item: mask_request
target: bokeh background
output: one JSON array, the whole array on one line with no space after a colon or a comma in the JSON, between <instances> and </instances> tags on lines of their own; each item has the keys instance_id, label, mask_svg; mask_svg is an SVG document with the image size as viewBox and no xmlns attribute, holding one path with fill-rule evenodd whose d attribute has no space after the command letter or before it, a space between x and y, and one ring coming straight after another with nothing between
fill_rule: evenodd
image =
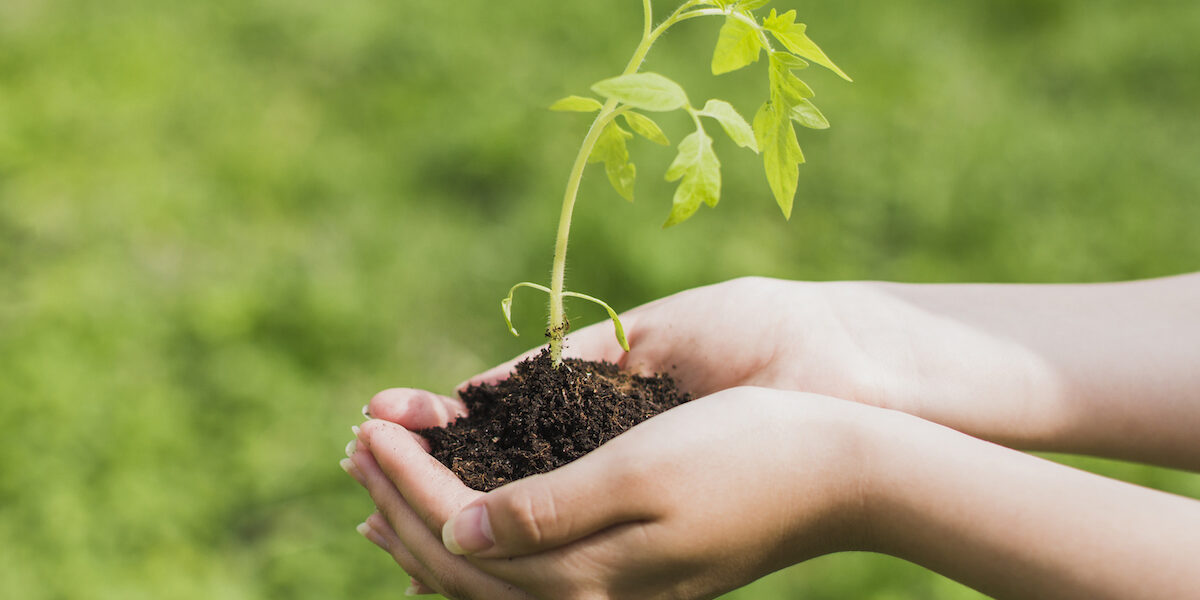
<instances>
[{"instance_id":1,"label":"bokeh background","mask_svg":"<svg viewBox=\"0 0 1200 600\"><path fill-rule=\"evenodd\" d=\"M545 105L620 71L641 31L637 0L490 2L215 0L3 0L0 4L0 597L15 599L395 598L408 583L391 561L353 532L372 505L336 465L363 403L378 389L401 385L442 389L537 342L508 336L496 304L512 282L546 278L562 186L587 117L547 113ZM632 144L642 175L633 205L618 198L599 171L588 171L574 232L569 275L575 286L625 309L681 289L749 274L816 280L1085 282L1157 276L1200 269L1200 4L1192 0L906 0L776 1L799 10L815 39L857 80L851 85L815 68L807 73L833 129L801 132L807 156L793 219L780 219L755 156L717 136L725 174L724 201L682 226L662 232L672 187L660 179L673 153L640 140ZM840 554L789 569L727 596L737 600L797 598L960 599L979 595L907 563L881 556ZM719 21L681 25L656 48L647 66L682 81L695 98L725 97L750 116L763 96L763 66L714 79L706 70ZM1124 463L1063 459L1114 476L1200 498L1198 476ZM517 323L536 332L543 306L533 295L518 298ZM677 142L688 124L672 115L661 122ZM575 305L576 324L600 319L590 306Z\"/></svg>"}]
</instances>

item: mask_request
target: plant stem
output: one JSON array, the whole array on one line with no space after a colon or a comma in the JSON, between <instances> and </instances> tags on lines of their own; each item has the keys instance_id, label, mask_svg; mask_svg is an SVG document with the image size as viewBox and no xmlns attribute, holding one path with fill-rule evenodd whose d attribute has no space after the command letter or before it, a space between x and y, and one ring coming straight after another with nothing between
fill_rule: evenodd
<instances>
[{"instance_id":1,"label":"plant stem","mask_svg":"<svg viewBox=\"0 0 1200 600\"><path fill-rule=\"evenodd\" d=\"M620 112L617 99L610 98L602 107L592 123L574 162L567 184L560 216L556 239L549 297L549 321L547 333L550 338L550 354L553 366L557 369L562 363L562 351L564 338L569 329L563 305L566 258L570 228L574 207L587 161L604 129ZM671 26L684 20L709 14L725 14L721 11L701 10L685 12L688 8L699 4L699 0L687 0L656 28L652 25L653 13L650 0L643 0L645 24L642 39L622 74L629 75L638 72L654 42Z\"/></svg>"}]
</instances>

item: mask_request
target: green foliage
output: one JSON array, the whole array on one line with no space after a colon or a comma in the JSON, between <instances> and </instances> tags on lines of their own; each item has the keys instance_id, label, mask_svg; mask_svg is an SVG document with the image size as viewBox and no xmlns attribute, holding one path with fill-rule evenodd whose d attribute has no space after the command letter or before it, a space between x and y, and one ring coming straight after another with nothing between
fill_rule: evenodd
<instances>
[{"instance_id":1,"label":"green foliage","mask_svg":"<svg viewBox=\"0 0 1200 600\"><path fill-rule=\"evenodd\" d=\"M602 109L602 104L597 100L590 98L572 95L559 100L550 106L550 110L564 112L583 112L585 113L596 112Z\"/></svg>"},{"instance_id":2,"label":"green foliage","mask_svg":"<svg viewBox=\"0 0 1200 600\"><path fill-rule=\"evenodd\" d=\"M657 112L673 111L688 105L687 95L680 85L661 75L654 73L635 73L616 77L598 82L592 86L592 90L601 95L615 100L630 107Z\"/></svg>"},{"instance_id":3,"label":"green foliage","mask_svg":"<svg viewBox=\"0 0 1200 600\"><path fill-rule=\"evenodd\" d=\"M847 81L853 80L834 64L826 55L806 34L807 25L795 23L796 11L791 10L779 16L773 8L768 16L763 19L763 29L767 30L791 52L799 56L817 63L833 71Z\"/></svg>"},{"instance_id":4,"label":"green foliage","mask_svg":"<svg viewBox=\"0 0 1200 600\"><path fill-rule=\"evenodd\" d=\"M759 110L754 120L754 131L764 158L764 164L768 183L784 216L790 218L792 210L793 200L798 184L798 167L805 159L795 135L790 116L788 107L779 100L766 102Z\"/></svg>"},{"instance_id":5,"label":"green foliage","mask_svg":"<svg viewBox=\"0 0 1200 600\"><path fill-rule=\"evenodd\" d=\"M622 113L622 116L630 128L647 139L655 143L666 146L670 144L669 140L658 124L648 117L637 112L629 111Z\"/></svg>"},{"instance_id":6,"label":"green foliage","mask_svg":"<svg viewBox=\"0 0 1200 600\"><path fill-rule=\"evenodd\" d=\"M756 137L751 127L732 105L725 101L713 99L708 101L704 107L697 112L698 115L716 119L732 140L740 147L748 148L757 153L759 151Z\"/></svg>"},{"instance_id":7,"label":"green foliage","mask_svg":"<svg viewBox=\"0 0 1200 600\"><path fill-rule=\"evenodd\" d=\"M790 120L810 129L827 129L830 123L811 100L815 93L792 71L806 68L809 60L828 68L847 80L851 79L806 35L806 24L796 23L796 10L779 14L774 9L760 20L752 12L769 4L769 0L738 2L717 0L685 2L659 30L658 34L675 23L697 16L722 16L724 20L712 57L711 70L714 76L732 72L756 63L764 51L768 53L768 101L760 109L753 129L729 102L714 99L698 110L689 104L687 95L681 85L659 74L631 72L595 83L591 90L617 104L614 112L635 108L658 112L678 110L716 119L738 146L757 152L764 148L763 163L768 183L785 217L790 218L798 183L798 166L805 161ZM705 177L686 177L681 170L668 173L668 181L680 180L669 216L664 226L676 225L691 217L702 203L714 206L719 195L720 165L718 160L690 161L681 154L675 164L704 165ZM592 162L604 162L611 184L623 198L632 199L633 173L623 171L630 160L622 139L619 144L615 133L605 130L599 143L606 146L599 157L593 152ZM659 144L668 143L657 125L626 115L629 126ZM570 105L594 112L595 105L574 99ZM767 33L785 47L782 51L773 48ZM718 7L714 9L688 9L705 4ZM603 123L605 115L602 110L595 123ZM688 151L702 146L689 143Z\"/></svg>"},{"instance_id":8,"label":"green foliage","mask_svg":"<svg viewBox=\"0 0 1200 600\"><path fill-rule=\"evenodd\" d=\"M757 62L764 47L758 29L742 20L731 15L726 20L720 31L716 48L712 59L711 70L714 75L719 75L738 70L753 63Z\"/></svg>"},{"instance_id":9,"label":"green foliage","mask_svg":"<svg viewBox=\"0 0 1200 600\"><path fill-rule=\"evenodd\" d=\"M696 212L702 202L714 208L719 201L721 186L720 163L712 147L713 140L699 127L695 132L684 138L679 146L679 152L666 174L667 181L681 181L675 193L672 210L664 228L683 222Z\"/></svg>"},{"instance_id":10,"label":"green foliage","mask_svg":"<svg viewBox=\"0 0 1200 600\"><path fill-rule=\"evenodd\" d=\"M610 182L620 195L628 200L633 201L633 187L636 177L636 166L629 161L630 157L626 142L633 138L633 134L613 122L609 122L604 127L588 160L591 163L603 163Z\"/></svg>"}]
</instances>

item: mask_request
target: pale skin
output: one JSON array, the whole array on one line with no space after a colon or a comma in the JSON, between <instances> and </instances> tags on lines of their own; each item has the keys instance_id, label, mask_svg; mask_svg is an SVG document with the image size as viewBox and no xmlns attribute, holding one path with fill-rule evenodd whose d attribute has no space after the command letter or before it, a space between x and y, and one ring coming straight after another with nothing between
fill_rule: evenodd
<instances>
[{"instance_id":1,"label":"pale skin","mask_svg":"<svg viewBox=\"0 0 1200 600\"><path fill-rule=\"evenodd\" d=\"M622 354L606 323L571 335L567 354L613 360L632 370L669 372L700 399L651 419L566 467L483 494L467 488L424 451L423 440L406 430L443 425L464 411L458 400L418 390L390 389L373 398L346 469L367 488L379 509L361 530L415 578L413 593L436 591L461 600L489 598L711 598L790 564L843 549L884 552L917 563L999 598L1182 598L1200 588L1200 502L1099 477L1024 454L1018 450L1055 450L1200 469L1200 274L1137 282L1090 285L915 285L872 283L802 283L752 278L691 290L637 308L623 316L633 351ZM472 381L502 378L511 365L501 365Z\"/></svg>"}]
</instances>

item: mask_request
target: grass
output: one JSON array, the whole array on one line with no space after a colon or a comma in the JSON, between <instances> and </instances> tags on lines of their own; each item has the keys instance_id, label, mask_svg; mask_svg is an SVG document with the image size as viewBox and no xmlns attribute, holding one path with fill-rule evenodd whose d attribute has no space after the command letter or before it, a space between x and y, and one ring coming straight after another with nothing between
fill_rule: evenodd
<instances>
[{"instance_id":1,"label":"grass","mask_svg":"<svg viewBox=\"0 0 1200 600\"><path fill-rule=\"evenodd\" d=\"M585 124L543 107L620 69L641 15L636 4L584 3L351 3L8 0L0 4L0 436L0 596L7 598L391 598L407 584L396 568L352 531L372 507L335 464L362 404L378 389L399 385L441 388L523 349L533 338L510 339L495 305L510 281L544 278L567 157ZM793 220L780 220L754 157L726 149L723 214L703 211L684 226L660 233L672 189L656 177L642 177L637 204L625 205L594 172L585 183L574 233L570 281L623 309L684 288L749 274L808 279L866 278L911 281L1102 281L1192 271L1199 265L1200 81L1200 4L1170 0L1147 6L1104 0L870 3L850 0L795 5L817 39L857 81L851 85L815 71L810 78L833 130L803 135L807 156ZM874 555L819 558L734 593L728 598L974 598L978 595L911 565ZM648 66L676 75L697 97L726 96L746 113L753 109L760 72L712 78L692 53L711 46L716 24L696 24L666 38ZM1198 497L1198 476L1139 466L1080 459L1085 468ZM671 154L638 141L646 175L663 172ZM531 330L542 309L528 301L513 316ZM576 324L603 317L576 304ZM681 123L663 123L678 141Z\"/></svg>"}]
</instances>

